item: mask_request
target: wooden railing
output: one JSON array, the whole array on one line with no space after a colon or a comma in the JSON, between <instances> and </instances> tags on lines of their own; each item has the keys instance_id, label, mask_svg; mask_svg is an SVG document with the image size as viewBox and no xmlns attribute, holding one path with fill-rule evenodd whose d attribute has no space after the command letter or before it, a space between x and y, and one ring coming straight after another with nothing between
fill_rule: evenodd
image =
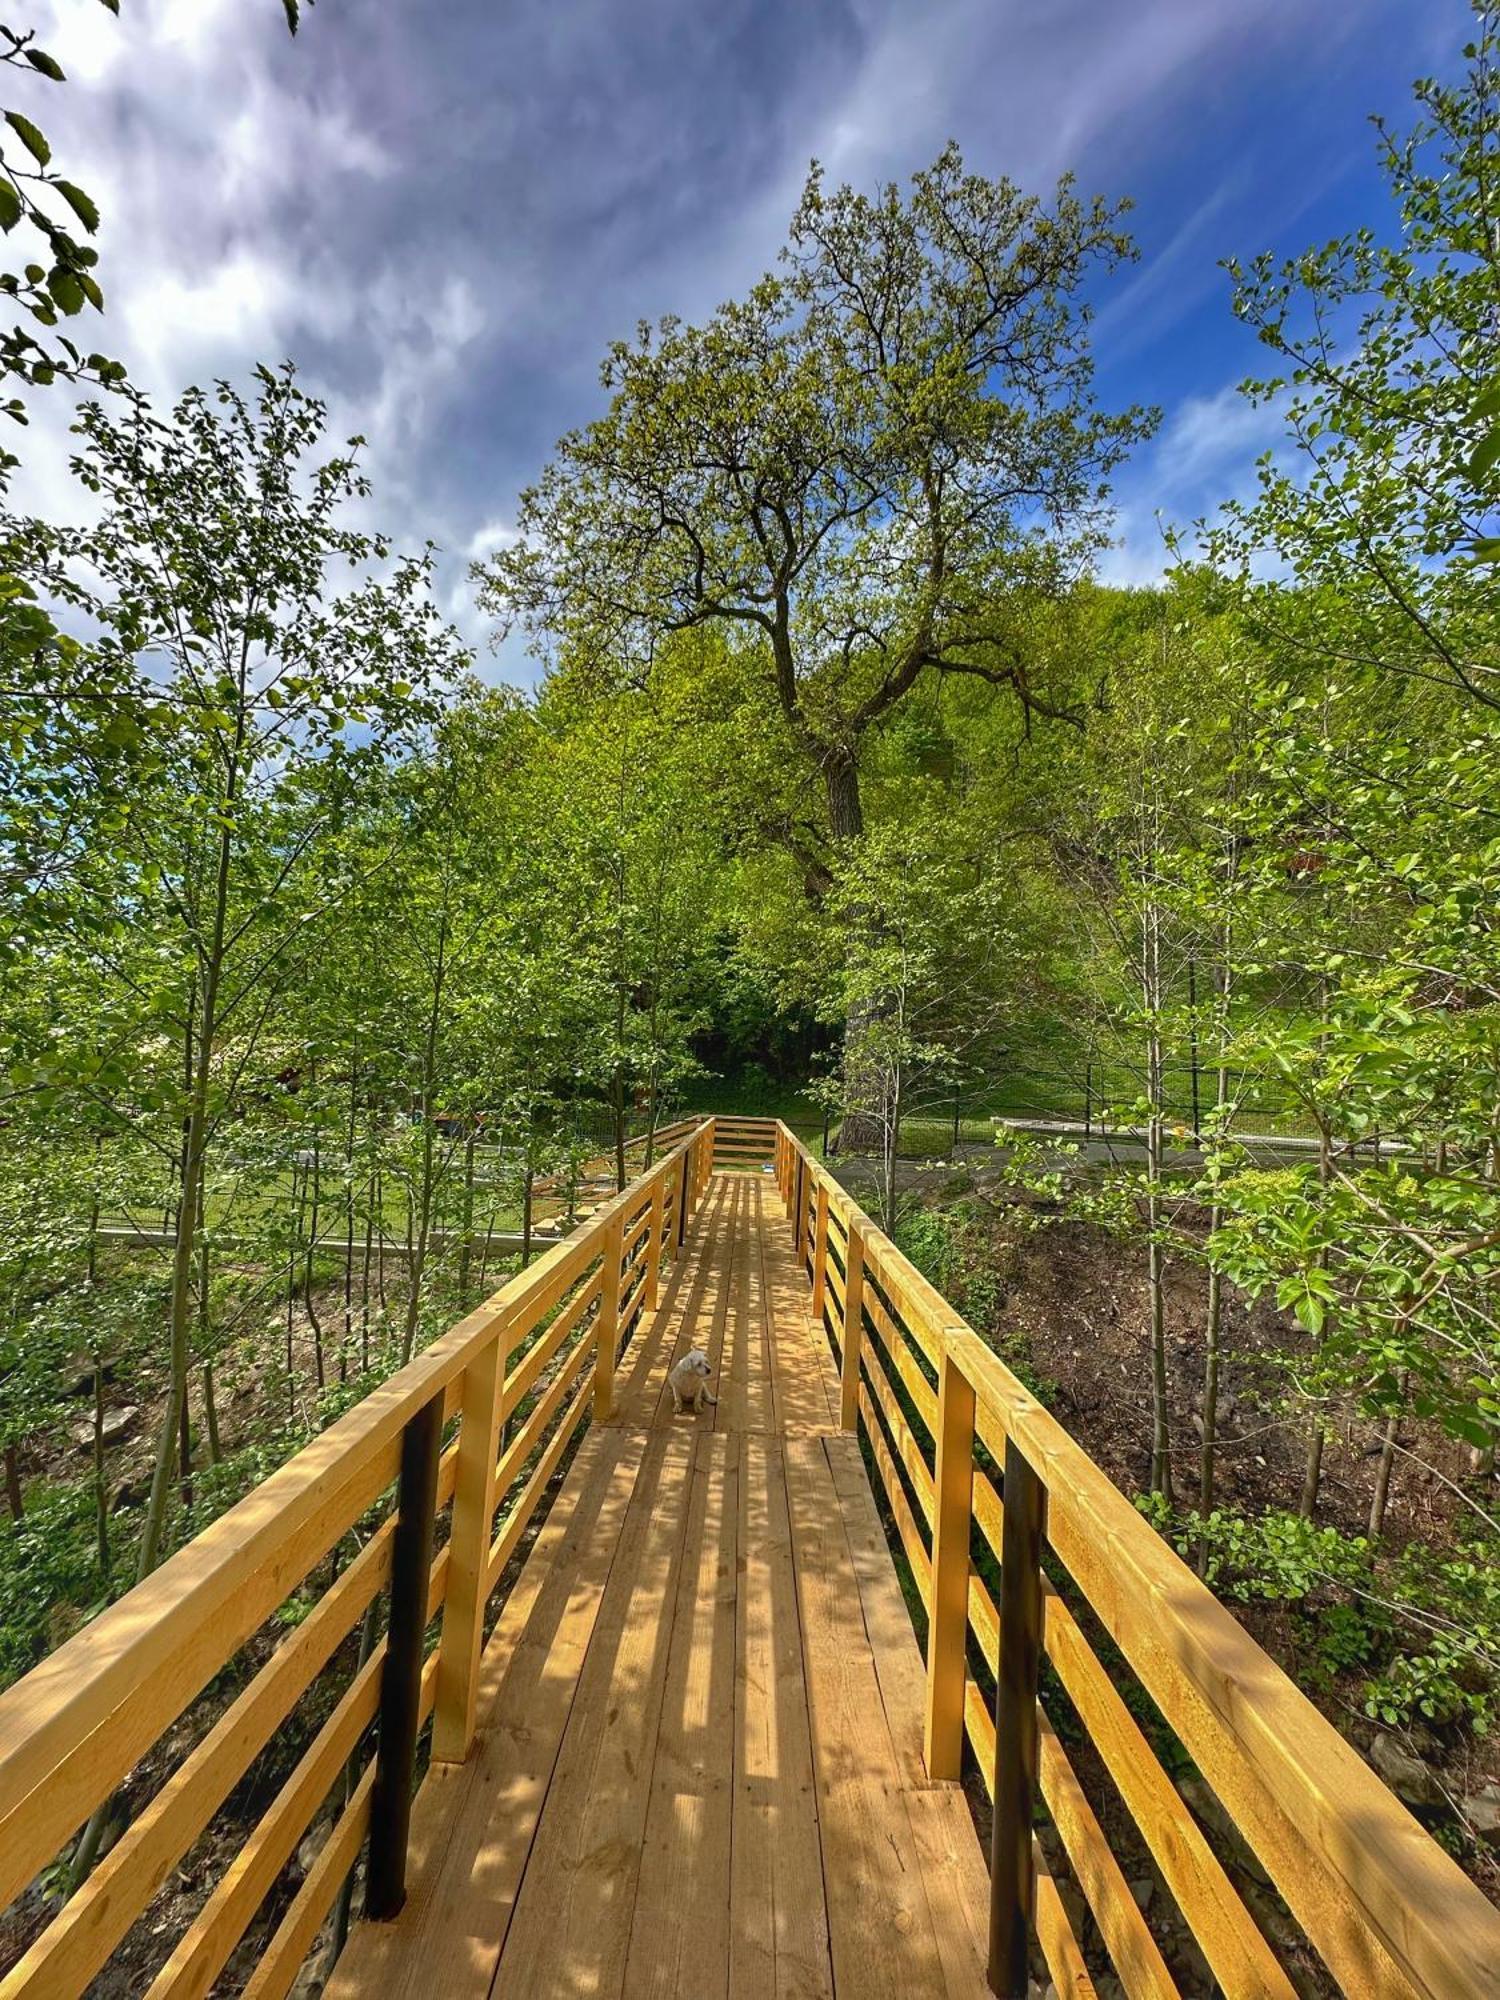
<instances>
[{"instance_id":1,"label":"wooden railing","mask_svg":"<svg viewBox=\"0 0 1500 2000\"><path fill-rule=\"evenodd\" d=\"M715 1168L750 1169L772 1164L776 1156L778 1127L776 1121L768 1118L730 1116L721 1114L714 1117L713 1163Z\"/></svg>"},{"instance_id":2,"label":"wooden railing","mask_svg":"<svg viewBox=\"0 0 1500 2000\"><path fill-rule=\"evenodd\" d=\"M1236 2000L1292 2000L1297 1988L1151 1747L1132 1676L1207 1782L1342 1991L1359 1999L1493 2000L1500 1991L1500 1915L1091 1460L783 1124L775 1132L775 1171L819 1316L840 1362L844 1427L861 1426L928 1622L927 1758L934 1778L958 1776L966 1738L993 1803L990 1982L998 1994L1025 1994L1028 1941L1034 1934L1060 1993L1094 1992L1057 1882L1032 1827L1044 1809L1127 1994L1164 1997L1178 1990L1064 1742L1087 1738L1222 1990ZM1051 1670L1038 1701L1040 1665Z\"/></svg>"},{"instance_id":3,"label":"wooden railing","mask_svg":"<svg viewBox=\"0 0 1500 2000\"><path fill-rule=\"evenodd\" d=\"M609 1413L617 1360L644 1310L655 1304L663 1256L680 1242L712 1169L714 1121L695 1123L644 1175L363 1401L0 1698L0 1911L50 1863L156 1745L178 1757L151 1797L0 1984L0 1995L52 2000L84 1990L312 1688L319 1688L306 1748L198 1909L148 1990L154 1999L207 1993L330 1796L343 1802L242 1989L256 2000L285 1994L368 1838L366 1906L371 1915L393 1914L404 1894L406 1832L419 1734L430 1716L432 1760L461 1761L471 1746L486 1610L564 1456L590 1412ZM292 1599L297 1621L189 1749L161 1744L201 1693ZM365 1640L337 1690L328 1685L361 1625ZM383 1591L389 1603L383 1638L371 1616Z\"/></svg>"}]
</instances>

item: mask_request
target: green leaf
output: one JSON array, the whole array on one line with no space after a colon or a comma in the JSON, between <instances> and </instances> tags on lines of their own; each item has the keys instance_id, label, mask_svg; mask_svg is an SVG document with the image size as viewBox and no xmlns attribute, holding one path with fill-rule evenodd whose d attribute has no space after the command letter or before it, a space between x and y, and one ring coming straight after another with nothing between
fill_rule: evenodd
<instances>
[{"instance_id":1,"label":"green leaf","mask_svg":"<svg viewBox=\"0 0 1500 2000\"><path fill-rule=\"evenodd\" d=\"M59 83L65 81L65 73L55 59L44 51L28 48L25 52L28 63L42 74Z\"/></svg>"},{"instance_id":2,"label":"green leaf","mask_svg":"<svg viewBox=\"0 0 1500 2000\"><path fill-rule=\"evenodd\" d=\"M0 230L9 231L20 218L22 211L22 203L16 189L9 179L0 175Z\"/></svg>"},{"instance_id":3,"label":"green leaf","mask_svg":"<svg viewBox=\"0 0 1500 2000\"><path fill-rule=\"evenodd\" d=\"M1482 482L1500 457L1500 426L1496 426L1486 435L1472 453L1469 460L1470 477L1477 483Z\"/></svg>"},{"instance_id":4,"label":"green leaf","mask_svg":"<svg viewBox=\"0 0 1500 2000\"><path fill-rule=\"evenodd\" d=\"M82 310L85 300L84 290L78 278L71 272L60 270L53 275L49 283L50 294L61 311L70 317Z\"/></svg>"},{"instance_id":5,"label":"green leaf","mask_svg":"<svg viewBox=\"0 0 1500 2000\"><path fill-rule=\"evenodd\" d=\"M1492 562L1500 559L1500 536L1477 537L1471 545L1471 552L1478 561Z\"/></svg>"},{"instance_id":6,"label":"green leaf","mask_svg":"<svg viewBox=\"0 0 1500 2000\"><path fill-rule=\"evenodd\" d=\"M35 125L21 113L9 109L4 115L6 121L17 134L38 163L45 167L51 159L51 149L45 137Z\"/></svg>"},{"instance_id":7,"label":"green leaf","mask_svg":"<svg viewBox=\"0 0 1500 2000\"><path fill-rule=\"evenodd\" d=\"M97 207L91 198L73 183L63 179L56 179L51 183L62 196L84 227L91 232L97 230L100 218Z\"/></svg>"}]
</instances>

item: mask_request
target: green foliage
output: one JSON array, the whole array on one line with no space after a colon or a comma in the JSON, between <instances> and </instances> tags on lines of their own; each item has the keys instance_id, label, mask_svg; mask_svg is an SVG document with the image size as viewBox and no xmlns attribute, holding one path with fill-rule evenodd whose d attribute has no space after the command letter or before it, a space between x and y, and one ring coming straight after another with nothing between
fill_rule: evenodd
<instances>
[{"instance_id":1,"label":"green foliage","mask_svg":"<svg viewBox=\"0 0 1500 2000\"><path fill-rule=\"evenodd\" d=\"M1417 1542L1390 1556L1370 1541L1277 1509L1255 1518L1224 1510L1175 1512L1154 1495L1137 1503L1186 1559L1207 1551L1206 1579L1223 1597L1298 1606L1302 1677L1324 1690L1343 1672L1361 1671L1365 1713L1389 1725L1465 1723L1487 1731L1500 1704L1500 1579L1486 1538L1444 1552Z\"/></svg>"},{"instance_id":2,"label":"green foliage","mask_svg":"<svg viewBox=\"0 0 1500 2000\"><path fill-rule=\"evenodd\" d=\"M53 1482L35 1492L25 1520L0 1530L0 1687L24 1673L107 1600L107 1582L99 1572L94 1541L92 1495L87 1483Z\"/></svg>"},{"instance_id":3,"label":"green foliage","mask_svg":"<svg viewBox=\"0 0 1500 2000\"><path fill-rule=\"evenodd\" d=\"M1405 135L1376 120L1380 156L1398 213L1395 241L1365 227L1277 266L1268 254L1232 268L1236 310L1274 355L1277 372L1245 387L1256 401L1276 400L1284 408L1295 457L1264 460L1258 501L1231 511L1214 545L1223 561L1249 566L1258 550L1272 549L1300 589L1290 623L1299 641L1346 660L1379 661L1382 671L1443 682L1465 700L1500 709L1500 687L1489 651L1487 592L1477 586L1473 563L1492 561L1500 496L1500 459L1494 445L1493 305L1499 252L1490 216L1489 180L1499 113L1500 16L1490 0L1472 0L1475 28L1460 81L1418 83L1419 120ZM1263 590L1267 620L1282 626L1284 592Z\"/></svg>"},{"instance_id":4,"label":"green foliage","mask_svg":"<svg viewBox=\"0 0 1500 2000\"><path fill-rule=\"evenodd\" d=\"M91 237L99 231L100 213L91 195L53 168L51 145L27 111L9 107L0 117L0 232L10 237L19 228L27 255L21 270L0 271L0 293L10 298L25 317L0 332L0 379L8 375L31 387L47 387L57 380L114 389L125 383L124 365L56 331L60 319L75 320L88 308L102 315L105 297L95 274L99 252L75 234L75 227ZM36 43L36 31L0 24L0 62L30 82L65 83L65 73L55 57ZM28 422L25 401L18 395L0 406L0 411L21 426ZM289 30L296 34L301 4L312 5L314 0L282 0ZM19 460L10 452L0 452L0 491ZM120 13L119 0L100 0L113 16Z\"/></svg>"}]
</instances>

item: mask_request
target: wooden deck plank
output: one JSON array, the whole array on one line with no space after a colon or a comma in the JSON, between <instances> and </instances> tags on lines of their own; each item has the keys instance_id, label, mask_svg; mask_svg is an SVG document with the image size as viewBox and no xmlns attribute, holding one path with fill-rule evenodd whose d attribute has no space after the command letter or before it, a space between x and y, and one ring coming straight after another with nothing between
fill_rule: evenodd
<instances>
[{"instance_id":1,"label":"wooden deck plank","mask_svg":"<svg viewBox=\"0 0 1500 2000\"><path fill-rule=\"evenodd\" d=\"M582 1672L570 1718L505 1944L496 1986L498 1995L618 1994L622 1989L649 1798L649 1776L661 1710L693 1457L693 1439L653 1431Z\"/></svg>"},{"instance_id":2,"label":"wooden deck plank","mask_svg":"<svg viewBox=\"0 0 1500 2000\"><path fill-rule=\"evenodd\" d=\"M746 1434L740 1441L739 1512L739 1587L736 1624L735 1749L729 1983L733 2000L826 2000L833 1992L801 1637L781 1446L766 1437Z\"/></svg>"},{"instance_id":3,"label":"wooden deck plank","mask_svg":"<svg viewBox=\"0 0 1500 2000\"><path fill-rule=\"evenodd\" d=\"M825 1445L840 1506L887 1723L904 1786L907 1815L917 1849L951 1989L983 1984L988 1952L989 1877L965 1796L957 1783L931 1781L926 1770L923 1740L926 1693L926 1668L890 1556L856 1438L847 1432Z\"/></svg>"},{"instance_id":4,"label":"wooden deck plank","mask_svg":"<svg viewBox=\"0 0 1500 2000\"><path fill-rule=\"evenodd\" d=\"M836 1489L822 1438L789 1438L785 1444L787 1488L796 1569L835 1987L839 1992L892 2000L984 1990L981 1982L966 1988L949 1985L915 1842L904 1807L902 1776L886 1722L876 1669L865 1629Z\"/></svg>"},{"instance_id":5,"label":"wooden deck plank","mask_svg":"<svg viewBox=\"0 0 1500 2000\"><path fill-rule=\"evenodd\" d=\"M481 1667L478 1742L466 1764L432 1766L413 1804L407 1904L396 1923L357 1926L326 1990L330 2000L380 1994L382 2000L429 2000L434 1991L453 1996L486 1995L577 1686L577 1667L588 1641L625 1523L645 1441L597 1430L586 1438L486 1648Z\"/></svg>"},{"instance_id":6,"label":"wooden deck plank","mask_svg":"<svg viewBox=\"0 0 1500 2000\"><path fill-rule=\"evenodd\" d=\"M808 1281L797 1265L790 1228L770 1213L775 1196L756 1186L755 1212L766 1328L770 1351L770 1385L775 1405L775 1426L780 1435L823 1434L839 1429L840 1385L825 1332L811 1317Z\"/></svg>"},{"instance_id":7,"label":"wooden deck plank","mask_svg":"<svg viewBox=\"0 0 1500 2000\"><path fill-rule=\"evenodd\" d=\"M763 1278L759 1246L758 1186L747 1183L737 1190L742 1212L742 1239L736 1264L734 1301L733 1378L728 1397L722 1401L719 1415L720 1427L764 1434L774 1429L774 1399L771 1387L771 1364L763 1301Z\"/></svg>"},{"instance_id":8,"label":"wooden deck plank","mask_svg":"<svg viewBox=\"0 0 1500 2000\"><path fill-rule=\"evenodd\" d=\"M685 1994L700 2000L727 2000L734 1746L735 1639L739 1510L736 1438L711 1435L698 1440L668 1664L624 1983L627 2000L674 2000Z\"/></svg>"}]
</instances>

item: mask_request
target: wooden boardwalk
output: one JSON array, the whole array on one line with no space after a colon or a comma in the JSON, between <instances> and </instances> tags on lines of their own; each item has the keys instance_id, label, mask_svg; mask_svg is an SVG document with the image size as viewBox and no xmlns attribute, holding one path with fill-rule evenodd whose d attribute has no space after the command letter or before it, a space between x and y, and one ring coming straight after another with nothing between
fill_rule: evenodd
<instances>
[{"instance_id":1,"label":"wooden boardwalk","mask_svg":"<svg viewBox=\"0 0 1500 2000\"><path fill-rule=\"evenodd\" d=\"M1044 1974L1066 2000L1122 1989L1136 2000L1191 2000L1209 1974L1166 1963L1179 1915L1228 2000L1295 2000L1315 1953L1335 1990L1365 2000L1496 2000L1500 1916L992 1349L779 1120L689 1120L653 1164L0 1696L0 1911L16 1901L157 1745L160 1780L121 1835L0 1976L0 2000L68 2000L87 1993L137 1923L168 1932L158 1895L281 1730L302 1748L232 1855L224 1853L151 1984L149 2000L200 2000L227 1975L247 2000L281 2000L317 1987L338 1897L363 1865L365 1921L354 1931L326 1989L338 2000L718 1996L979 1996L992 1934L996 1990L1020 1996ZM1267 1934L1138 1720L1131 1687L1149 1697L1283 1900L1293 1930ZM667 1369L695 1344L712 1355L717 1406L674 1418ZM866 1447L931 1631L920 1656L860 1454ZM179 1733L197 1699L270 1621L283 1628L229 1700ZM956 1776L963 1770L999 1801L992 1886ZM1074 1761L1084 1740L1128 1818L1105 1825ZM419 1735L430 1716L433 1760L407 1817ZM1161 1885L1149 1908L1133 1891L1143 1845Z\"/></svg>"},{"instance_id":2,"label":"wooden boardwalk","mask_svg":"<svg viewBox=\"0 0 1500 2000\"><path fill-rule=\"evenodd\" d=\"M478 1743L466 1763L432 1767L414 1807L406 1908L392 1924L358 1926L327 1990L336 1997L544 2000L543 1996L860 1996L982 1995L988 1880L966 1801L956 1785L928 1781L923 1763L924 1669L853 1435L839 1431L839 1384L772 1180L757 1174L716 1173L660 1301L631 1341L617 1379L614 1416L587 1435L483 1655ZM676 1356L700 1344L714 1361L717 1407L674 1418L665 1374Z\"/></svg>"}]
</instances>

